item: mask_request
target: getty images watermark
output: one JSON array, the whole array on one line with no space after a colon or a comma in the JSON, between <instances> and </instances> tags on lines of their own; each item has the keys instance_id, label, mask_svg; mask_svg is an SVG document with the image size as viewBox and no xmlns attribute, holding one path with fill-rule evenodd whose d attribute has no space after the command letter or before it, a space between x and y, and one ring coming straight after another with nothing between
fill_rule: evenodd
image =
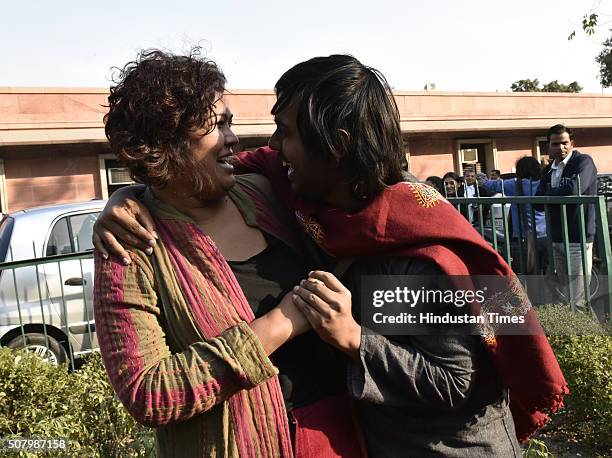
<instances>
[{"instance_id":1,"label":"getty images watermark","mask_svg":"<svg viewBox=\"0 0 612 458\"><path fill-rule=\"evenodd\" d=\"M521 335L543 332L536 327L526 325L534 305L559 303L563 293L557 283L548 276L514 277L490 276L452 276L430 275L403 276L398 275L362 276L360 302L361 324L368 330L387 335L460 334L496 334ZM607 297L607 293L600 289L599 296Z\"/></svg>"},{"instance_id":2,"label":"getty images watermark","mask_svg":"<svg viewBox=\"0 0 612 458\"><path fill-rule=\"evenodd\" d=\"M373 312L372 321L377 324L398 324L402 323L417 324L483 324L487 321L499 324L521 324L525 322L525 315L509 315L492 312L482 311L477 315L472 313L470 309L474 306L484 304L487 299L487 285L480 289L469 290L459 289L428 289L422 286L418 289L414 289L407 286L397 286L392 290L379 289L372 292L372 306L381 310ZM408 310L404 312L397 312L397 307L383 307L390 304L397 305ZM439 311L444 309L448 310L440 314ZM436 312L426 310L434 308ZM387 312L393 310L391 314Z\"/></svg>"}]
</instances>

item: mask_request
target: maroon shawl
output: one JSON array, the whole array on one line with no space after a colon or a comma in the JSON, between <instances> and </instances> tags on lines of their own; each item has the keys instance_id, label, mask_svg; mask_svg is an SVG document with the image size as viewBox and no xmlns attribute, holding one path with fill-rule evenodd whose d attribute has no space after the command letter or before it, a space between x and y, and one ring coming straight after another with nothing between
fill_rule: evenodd
<instances>
[{"instance_id":1,"label":"maroon shawl","mask_svg":"<svg viewBox=\"0 0 612 458\"><path fill-rule=\"evenodd\" d=\"M354 213L303 200L291 193L289 180L276 152L268 148L261 148L253 152L243 152L237 157L236 166L237 172L258 172L268 176L277 195L291 209L302 226L323 250L339 258L373 255L405 256L435 263L447 275L457 276L476 275L496 275L507 279L509 292L521 302L515 305L525 317L524 335L497 335L484 332L482 340L500 377L510 393L510 408L514 419L518 440L524 442L549 420L549 414L563 406L563 396L570 391L547 339L541 328L536 315L513 272L504 260L482 238L456 209L431 187L418 183L399 183L386 189L363 209Z\"/></svg>"}]
</instances>

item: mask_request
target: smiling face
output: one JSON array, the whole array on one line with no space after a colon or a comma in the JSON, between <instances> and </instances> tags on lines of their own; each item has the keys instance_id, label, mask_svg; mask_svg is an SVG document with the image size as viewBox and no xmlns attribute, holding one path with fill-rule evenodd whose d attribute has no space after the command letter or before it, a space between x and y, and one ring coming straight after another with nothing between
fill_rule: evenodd
<instances>
[{"instance_id":1,"label":"smiling face","mask_svg":"<svg viewBox=\"0 0 612 458\"><path fill-rule=\"evenodd\" d=\"M283 111L275 115L276 129L269 141L269 146L279 152L284 164L287 168L287 173L293 192L312 199L323 200L331 194L333 188L341 181L339 168L337 164L332 161L327 161L307 152L307 149L302 140L297 125L297 103L292 103Z\"/></svg>"},{"instance_id":2,"label":"smiling face","mask_svg":"<svg viewBox=\"0 0 612 458\"><path fill-rule=\"evenodd\" d=\"M456 196L457 194L457 190L459 187L459 185L455 179L451 177L448 177L444 179L444 186L446 191L446 195L450 197L452 196Z\"/></svg>"},{"instance_id":3,"label":"smiling face","mask_svg":"<svg viewBox=\"0 0 612 458\"><path fill-rule=\"evenodd\" d=\"M476 173L472 170L466 170L464 173L464 175L465 181L467 185L474 185L476 181Z\"/></svg>"},{"instance_id":4,"label":"smiling face","mask_svg":"<svg viewBox=\"0 0 612 458\"><path fill-rule=\"evenodd\" d=\"M192 154L196 169L188 172L195 173L203 177L204 188L199 192L199 197L206 200L211 200L221 197L227 193L235 183L234 169L230 162L234 153L234 147L238 144L238 139L231 129L232 114L221 97L219 98L212 109L214 114L209 117L206 125L192 131L189 135L189 149L187 154ZM181 186L187 194L193 194L195 186L193 180L187 180Z\"/></svg>"}]
</instances>

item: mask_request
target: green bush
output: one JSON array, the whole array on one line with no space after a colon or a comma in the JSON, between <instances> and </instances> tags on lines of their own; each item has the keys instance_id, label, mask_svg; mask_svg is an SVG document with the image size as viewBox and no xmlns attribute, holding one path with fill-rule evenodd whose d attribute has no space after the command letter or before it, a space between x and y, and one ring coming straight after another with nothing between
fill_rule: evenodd
<instances>
[{"instance_id":1,"label":"green bush","mask_svg":"<svg viewBox=\"0 0 612 458\"><path fill-rule=\"evenodd\" d=\"M612 422L612 338L596 320L587 315L570 311L566 306L548 306L537 310L543 327L549 336L549 340L571 391L565 400L566 408L555 417L548 431L559 433L569 439L587 443L604 453L612 449L612 437L610 433Z\"/></svg>"},{"instance_id":2,"label":"green bush","mask_svg":"<svg viewBox=\"0 0 612 458\"><path fill-rule=\"evenodd\" d=\"M556 336L579 335L603 335L607 332L598 321L588 314L572 311L568 305L564 304L559 304L555 305L549 305L540 307L536 309L540 321L546 333L549 337Z\"/></svg>"},{"instance_id":3,"label":"green bush","mask_svg":"<svg viewBox=\"0 0 612 458\"><path fill-rule=\"evenodd\" d=\"M16 352L3 348L0 352L0 438L65 438L68 442L67 449L56 455L71 457L97 457L132 456L139 457L154 456L154 438L151 430L136 423L124 408L113 392L99 354L92 354L80 370L70 373L65 366L53 366L28 353ZM19 456L36 456L22 452Z\"/></svg>"}]
</instances>

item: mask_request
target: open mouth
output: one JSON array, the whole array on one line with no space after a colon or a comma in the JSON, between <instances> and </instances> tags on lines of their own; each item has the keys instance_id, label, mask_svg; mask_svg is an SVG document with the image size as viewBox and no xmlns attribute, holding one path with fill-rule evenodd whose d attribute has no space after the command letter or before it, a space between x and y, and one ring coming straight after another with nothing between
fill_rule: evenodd
<instances>
[{"instance_id":1,"label":"open mouth","mask_svg":"<svg viewBox=\"0 0 612 458\"><path fill-rule=\"evenodd\" d=\"M222 156L217 159L216 161L222 168L231 173L233 172L234 168L233 164L232 163L234 156L234 155L233 151L229 151L231 152Z\"/></svg>"},{"instance_id":2,"label":"open mouth","mask_svg":"<svg viewBox=\"0 0 612 458\"><path fill-rule=\"evenodd\" d=\"M234 153L231 149L230 152L218 158L216 162L223 165L232 165L232 161L234 157Z\"/></svg>"}]
</instances>

